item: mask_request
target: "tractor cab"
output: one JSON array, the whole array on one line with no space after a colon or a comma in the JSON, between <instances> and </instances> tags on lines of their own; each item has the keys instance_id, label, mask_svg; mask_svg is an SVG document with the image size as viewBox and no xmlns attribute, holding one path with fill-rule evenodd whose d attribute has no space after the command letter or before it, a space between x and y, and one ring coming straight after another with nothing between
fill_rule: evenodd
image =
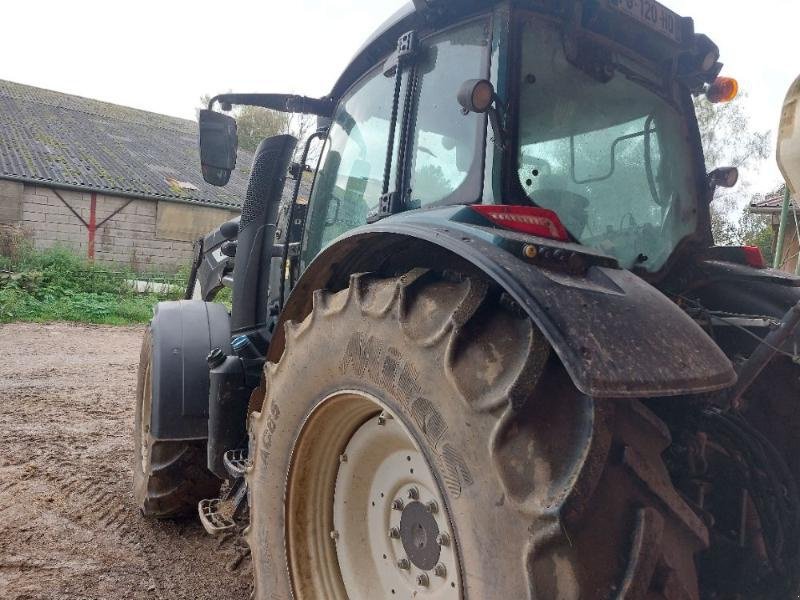
<instances>
[{"instance_id":1,"label":"tractor cab","mask_svg":"<svg viewBox=\"0 0 800 600\"><path fill-rule=\"evenodd\" d=\"M691 96L704 91L720 71L716 47L704 36L695 35L690 22L653 3L659 19L644 18L621 3L585 2L557 7L534 3L503 4L455 24L439 15L443 30L428 33L429 26L399 37L407 55L394 54L388 65L381 61L350 84L347 73L338 87L348 85L335 112L314 195L303 256L307 262L337 236L368 221L411 210L472 203L514 205L553 211L568 233L568 240L614 256L624 268L636 268L652 273L662 269L678 247L689 239L707 239L708 188ZM489 104L476 113L456 100L463 83L480 78L491 83ZM628 34L621 39L613 33L624 30Z\"/></svg>"},{"instance_id":2,"label":"tractor cab","mask_svg":"<svg viewBox=\"0 0 800 600\"><path fill-rule=\"evenodd\" d=\"M581 2L419 2L400 11L362 48L326 98L302 102L262 102L280 95L222 95L220 103L253 102L286 111L288 106L322 115L329 126L315 181L297 271L301 271L334 239L358 227L411 211L457 205L493 204L527 207L527 219L556 218L567 234L565 240L614 257L620 266L648 277L662 273L681 248L711 246L707 208L714 190L706 174L691 96L703 94L718 102L736 82L716 79L721 69L718 49L706 36L695 34L692 19L682 18L656 2L633 3L614 0L588 0ZM486 82L485 105L475 107L460 100L462 88L474 81Z\"/></svg>"}]
</instances>

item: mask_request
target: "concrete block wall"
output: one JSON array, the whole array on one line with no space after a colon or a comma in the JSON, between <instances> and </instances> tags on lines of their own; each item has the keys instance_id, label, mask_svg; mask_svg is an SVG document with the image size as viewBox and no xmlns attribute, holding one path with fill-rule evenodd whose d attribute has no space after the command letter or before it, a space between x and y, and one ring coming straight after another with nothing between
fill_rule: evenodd
<instances>
[{"instance_id":1,"label":"concrete block wall","mask_svg":"<svg viewBox=\"0 0 800 600\"><path fill-rule=\"evenodd\" d=\"M25 186L19 182L4 180L0 180L0 224L16 224L21 220L22 216L23 188Z\"/></svg>"},{"instance_id":2,"label":"concrete block wall","mask_svg":"<svg viewBox=\"0 0 800 600\"><path fill-rule=\"evenodd\" d=\"M95 260L131 268L137 271L154 271L173 272L190 262L192 255L192 242L163 239L159 239L156 234L157 201L136 199L131 202L104 225L97 229L95 237ZM87 229L56 195L53 189L44 186L19 184L21 193L21 206L19 223L25 228L38 249L50 248L57 245L70 248L82 256L88 256L89 246L89 234ZM90 218L91 193L65 190L57 191L88 224ZM127 203L130 199L97 193L96 220L98 224L115 210ZM227 211L220 211L220 223L229 218ZM0 197L5 188L0 186Z\"/></svg>"}]
</instances>

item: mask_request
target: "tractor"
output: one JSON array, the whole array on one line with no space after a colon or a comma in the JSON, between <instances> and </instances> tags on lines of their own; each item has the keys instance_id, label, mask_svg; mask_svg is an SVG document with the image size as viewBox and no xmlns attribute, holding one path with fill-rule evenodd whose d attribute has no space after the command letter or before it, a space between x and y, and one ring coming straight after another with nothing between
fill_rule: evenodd
<instances>
[{"instance_id":1,"label":"tractor","mask_svg":"<svg viewBox=\"0 0 800 600\"><path fill-rule=\"evenodd\" d=\"M198 241L185 301L160 303L144 336L136 399L134 496L144 516L164 519L196 510L209 534L242 533L251 549L255 599L409 599L664 600L797 598L800 584L800 363L800 278L767 268L757 247L714 247L709 208L717 187L736 185L736 168L707 171L693 102L729 102L739 90L735 80L721 76L720 49L686 19L653 0L413 0L373 34L324 97L253 93L218 95L199 116L201 173L212 185L225 185L238 157L234 104L316 116L317 130L301 143L290 134L263 139L255 154L241 215ZM231 309L213 299L225 287L232 289Z\"/></svg>"}]
</instances>

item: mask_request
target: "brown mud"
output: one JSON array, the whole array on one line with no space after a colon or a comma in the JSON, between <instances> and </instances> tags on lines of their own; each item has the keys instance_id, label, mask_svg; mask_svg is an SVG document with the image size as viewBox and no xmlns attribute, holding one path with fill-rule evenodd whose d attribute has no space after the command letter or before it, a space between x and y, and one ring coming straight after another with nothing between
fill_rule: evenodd
<instances>
[{"instance_id":1,"label":"brown mud","mask_svg":"<svg viewBox=\"0 0 800 600\"><path fill-rule=\"evenodd\" d=\"M251 572L249 559L241 560L243 548L235 539L218 540L208 536L196 518L177 521L149 521L142 518L133 503L131 491L131 455L136 371L143 328L57 324L0 324L0 596L3 600L72 599L242 599L249 599Z\"/></svg>"}]
</instances>

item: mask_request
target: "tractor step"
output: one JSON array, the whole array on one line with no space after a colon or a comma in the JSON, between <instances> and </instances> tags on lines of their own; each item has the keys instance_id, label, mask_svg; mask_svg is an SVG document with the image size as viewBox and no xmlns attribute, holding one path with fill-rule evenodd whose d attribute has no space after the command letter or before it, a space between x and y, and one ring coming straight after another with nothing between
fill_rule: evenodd
<instances>
[{"instance_id":1,"label":"tractor step","mask_svg":"<svg viewBox=\"0 0 800 600\"><path fill-rule=\"evenodd\" d=\"M222 534L235 528L236 524L232 517L225 514L231 511L224 511L224 501L218 498L201 500L198 505L198 511L201 522L206 530L210 535L215 536Z\"/></svg>"},{"instance_id":2,"label":"tractor step","mask_svg":"<svg viewBox=\"0 0 800 600\"><path fill-rule=\"evenodd\" d=\"M214 537L237 528L236 519L244 513L247 502L247 486L245 480L240 477L223 494L221 498L201 500L198 504L198 511L199 517L206 531Z\"/></svg>"},{"instance_id":3,"label":"tractor step","mask_svg":"<svg viewBox=\"0 0 800 600\"><path fill-rule=\"evenodd\" d=\"M244 477L248 464L248 448L241 449L229 450L224 453L223 462L225 469L233 481Z\"/></svg>"}]
</instances>

